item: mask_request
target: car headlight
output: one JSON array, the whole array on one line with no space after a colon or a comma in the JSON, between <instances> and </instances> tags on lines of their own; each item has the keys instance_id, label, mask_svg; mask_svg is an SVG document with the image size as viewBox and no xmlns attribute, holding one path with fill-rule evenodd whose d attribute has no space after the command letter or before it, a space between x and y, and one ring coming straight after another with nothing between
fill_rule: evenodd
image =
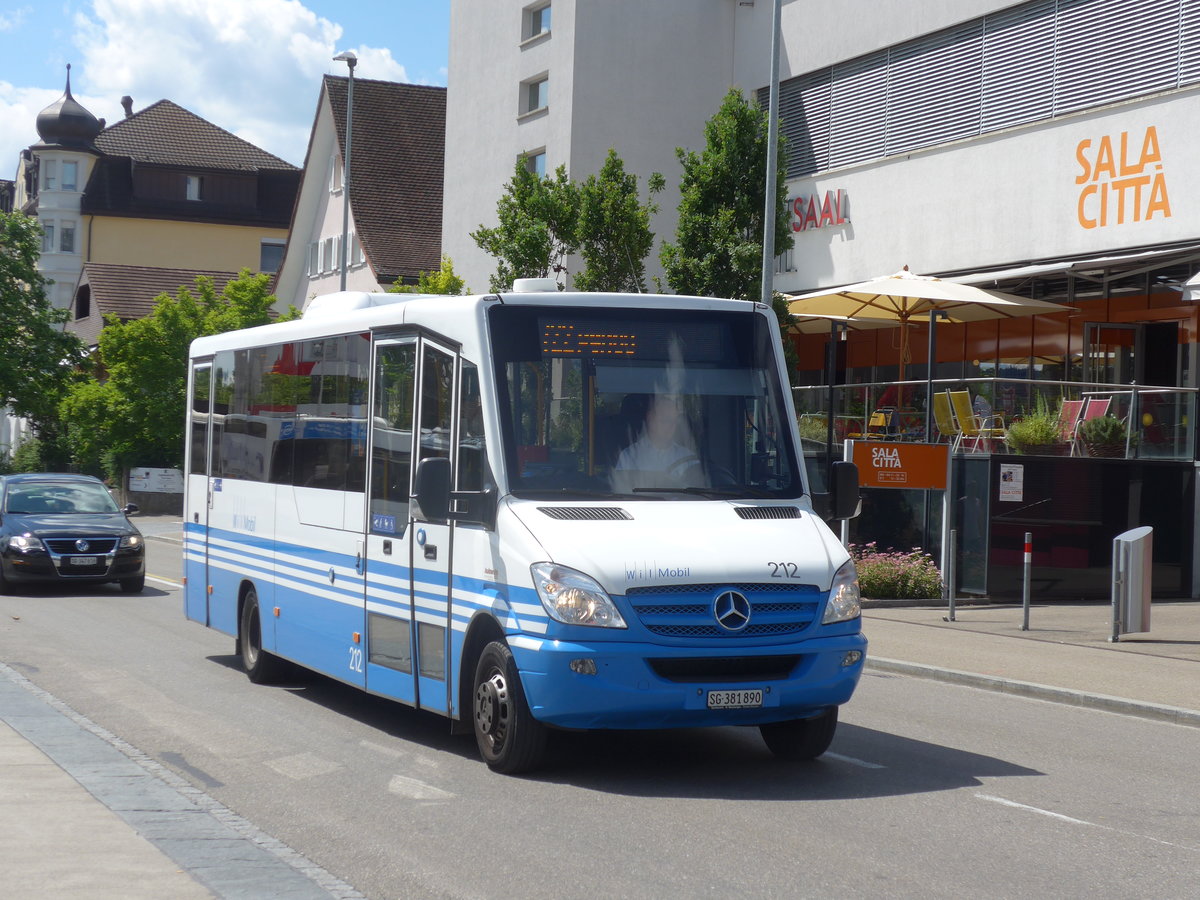
<instances>
[{"instance_id":1,"label":"car headlight","mask_svg":"<svg viewBox=\"0 0 1200 900\"><path fill-rule=\"evenodd\" d=\"M576 570L546 562L531 564L531 572L539 598L550 616L557 621L566 624L618 628L628 627L605 590L592 578Z\"/></svg>"},{"instance_id":2,"label":"car headlight","mask_svg":"<svg viewBox=\"0 0 1200 900\"><path fill-rule=\"evenodd\" d=\"M22 552L45 550L45 548L41 540L35 536L27 534L25 535L14 535L9 537L8 544L9 548Z\"/></svg>"},{"instance_id":3,"label":"car headlight","mask_svg":"<svg viewBox=\"0 0 1200 900\"><path fill-rule=\"evenodd\" d=\"M142 546L142 536L134 534L135 535L126 535L121 537L119 545L120 548L136 548Z\"/></svg>"},{"instance_id":4,"label":"car headlight","mask_svg":"<svg viewBox=\"0 0 1200 900\"><path fill-rule=\"evenodd\" d=\"M833 580L822 623L829 624L851 620L861 616L861 594L856 569L852 560L848 560L838 571Z\"/></svg>"}]
</instances>

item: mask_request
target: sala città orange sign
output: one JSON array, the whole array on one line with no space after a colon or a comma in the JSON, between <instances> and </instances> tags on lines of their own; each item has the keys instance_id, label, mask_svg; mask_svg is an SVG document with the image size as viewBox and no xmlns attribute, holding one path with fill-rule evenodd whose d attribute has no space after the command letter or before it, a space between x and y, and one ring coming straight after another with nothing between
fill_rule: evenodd
<instances>
[{"instance_id":1,"label":"sala citt\u00e0 orange sign","mask_svg":"<svg viewBox=\"0 0 1200 900\"><path fill-rule=\"evenodd\" d=\"M1170 203L1156 128L1150 125L1142 135L1139 150L1137 138L1126 131L1113 135L1104 135L1097 142L1090 138L1080 141L1076 148L1076 158L1081 169L1074 182L1081 186L1077 206L1078 223L1085 229L1152 220L1155 216L1171 218Z\"/></svg>"}]
</instances>

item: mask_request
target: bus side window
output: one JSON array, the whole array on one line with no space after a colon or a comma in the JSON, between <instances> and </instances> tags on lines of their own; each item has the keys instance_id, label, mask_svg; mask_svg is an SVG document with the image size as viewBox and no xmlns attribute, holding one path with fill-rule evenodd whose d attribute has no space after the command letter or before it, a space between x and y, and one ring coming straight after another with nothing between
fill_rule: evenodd
<instances>
[{"instance_id":1,"label":"bus side window","mask_svg":"<svg viewBox=\"0 0 1200 900\"><path fill-rule=\"evenodd\" d=\"M483 475L486 458L486 446L482 416L482 405L480 393L478 371L476 365L464 360L462 364L460 391L460 413L458 450L457 491L476 492L483 490Z\"/></svg>"},{"instance_id":2,"label":"bus side window","mask_svg":"<svg viewBox=\"0 0 1200 900\"><path fill-rule=\"evenodd\" d=\"M412 454L416 350L414 342L382 346L377 350L376 385L372 454L371 513L371 529L375 534L402 535L408 521Z\"/></svg>"}]
</instances>

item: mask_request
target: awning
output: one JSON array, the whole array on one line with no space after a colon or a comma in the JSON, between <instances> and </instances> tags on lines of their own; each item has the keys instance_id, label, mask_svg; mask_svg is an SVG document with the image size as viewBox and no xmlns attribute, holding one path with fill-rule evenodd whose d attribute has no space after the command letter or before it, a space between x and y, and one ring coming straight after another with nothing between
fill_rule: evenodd
<instances>
[{"instance_id":1,"label":"awning","mask_svg":"<svg viewBox=\"0 0 1200 900\"><path fill-rule=\"evenodd\" d=\"M1182 274L1177 283L1181 284L1200 267L1200 242L1150 250L1143 250L1085 258L1078 258L1032 263L1015 267L969 273L944 273L941 278L962 283L992 287L1055 274L1070 275L1102 285L1105 279L1116 280L1174 266L1185 267L1192 263L1192 271Z\"/></svg>"}]
</instances>

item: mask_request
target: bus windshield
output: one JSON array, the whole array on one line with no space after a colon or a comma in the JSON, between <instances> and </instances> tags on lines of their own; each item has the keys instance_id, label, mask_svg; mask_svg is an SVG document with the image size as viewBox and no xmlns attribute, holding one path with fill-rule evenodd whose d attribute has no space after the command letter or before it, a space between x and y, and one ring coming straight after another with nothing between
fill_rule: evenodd
<instances>
[{"instance_id":1,"label":"bus windshield","mask_svg":"<svg viewBox=\"0 0 1200 900\"><path fill-rule=\"evenodd\" d=\"M649 499L796 498L804 491L774 354L773 321L756 313L698 310L622 309L497 305L488 312L509 487L515 495Z\"/></svg>"}]
</instances>

